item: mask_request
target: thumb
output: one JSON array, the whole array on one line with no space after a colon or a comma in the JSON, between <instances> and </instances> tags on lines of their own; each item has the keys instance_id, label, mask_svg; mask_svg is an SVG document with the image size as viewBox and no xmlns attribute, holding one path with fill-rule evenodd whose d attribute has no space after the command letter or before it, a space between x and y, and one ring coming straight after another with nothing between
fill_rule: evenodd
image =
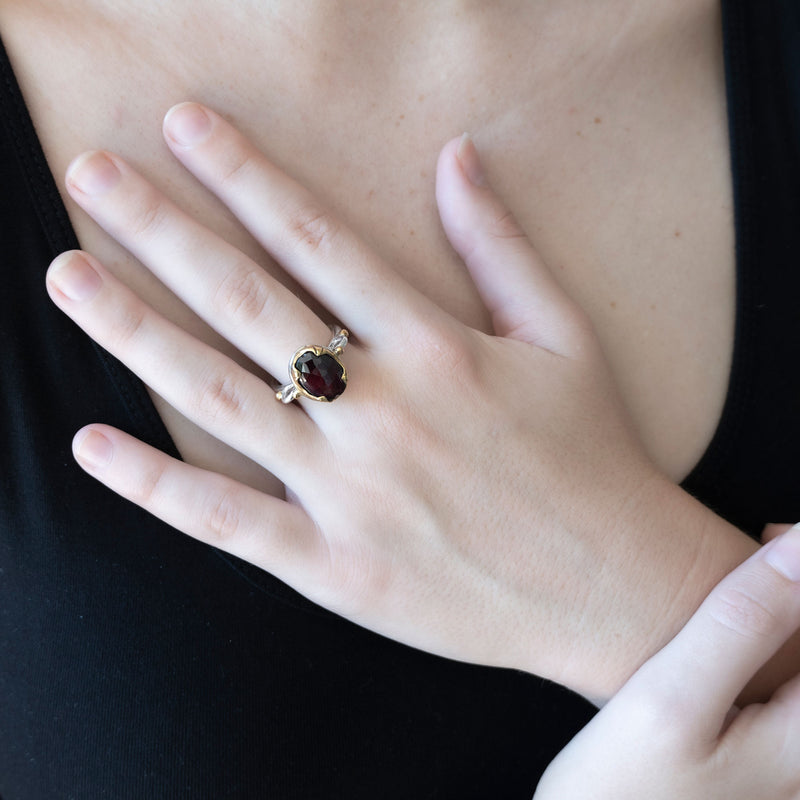
<instances>
[{"instance_id":1,"label":"thumb","mask_svg":"<svg viewBox=\"0 0 800 800\"><path fill-rule=\"evenodd\" d=\"M701 736L711 741L717 736L731 707L746 684L800 625L800 524L762 548L725 578L712 592L678 635L638 671L627 685L653 694L662 701L661 705Z\"/></svg>"},{"instance_id":2,"label":"thumb","mask_svg":"<svg viewBox=\"0 0 800 800\"><path fill-rule=\"evenodd\" d=\"M581 346L590 325L584 313L563 291L506 206L488 185L474 144L468 134L451 141L442 149L437 166L436 197L444 229L449 240L466 265L482 299L491 315L496 335L525 341L564 355Z\"/></svg>"}]
</instances>

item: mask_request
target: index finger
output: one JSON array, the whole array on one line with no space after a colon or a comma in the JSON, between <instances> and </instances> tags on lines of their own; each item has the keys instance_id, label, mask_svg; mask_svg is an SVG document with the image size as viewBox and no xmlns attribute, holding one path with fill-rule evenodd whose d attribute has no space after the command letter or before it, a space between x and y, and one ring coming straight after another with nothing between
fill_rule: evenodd
<instances>
[{"instance_id":1,"label":"index finger","mask_svg":"<svg viewBox=\"0 0 800 800\"><path fill-rule=\"evenodd\" d=\"M743 689L759 669L769 660L800 625L800 525L763 547L719 583L676 637L642 667L635 677L635 683L646 691L656 693L656 702L671 708L671 716L680 717L683 729L688 725L696 735L713 739L717 737L728 713Z\"/></svg>"},{"instance_id":2,"label":"index finger","mask_svg":"<svg viewBox=\"0 0 800 800\"><path fill-rule=\"evenodd\" d=\"M240 133L219 115L196 103L183 103L168 111L164 123L165 139L176 156L192 173L223 201L261 244L280 264L325 305L366 344L384 337L392 337L435 311L435 306L386 264L351 230L320 204L310 192L275 166Z\"/></svg>"}]
</instances>

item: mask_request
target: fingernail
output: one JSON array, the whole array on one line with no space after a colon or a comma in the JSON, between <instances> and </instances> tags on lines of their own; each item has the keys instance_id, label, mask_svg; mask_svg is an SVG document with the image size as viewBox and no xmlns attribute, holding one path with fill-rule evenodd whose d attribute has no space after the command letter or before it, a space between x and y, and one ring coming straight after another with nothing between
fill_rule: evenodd
<instances>
[{"instance_id":1,"label":"fingernail","mask_svg":"<svg viewBox=\"0 0 800 800\"><path fill-rule=\"evenodd\" d=\"M47 281L71 300L79 302L86 301L96 294L102 285L102 279L82 254L75 252L63 253L54 260L47 272Z\"/></svg>"},{"instance_id":2,"label":"fingernail","mask_svg":"<svg viewBox=\"0 0 800 800\"><path fill-rule=\"evenodd\" d=\"M204 109L196 103L185 103L174 107L165 115L164 129L168 136L177 144L186 147L198 144L207 138L211 130L211 119Z\"/></svg>"},{"instance_id":3,"label":"fingernail","mask_svg":"<svg viewBox=\"0 0 800 800\"><path fill-rule=\"evenodd\" d=\"M113 447L109 439L95 430L90 429L79 432L76 436L73 446L74 454L79 461L90 467L97 469L105 467L110 463L113 452Z\"/></svg>"},{"instance_id":4,"label":"fingernail","mask_svg":"<svg viewBox=\"0 0 800 800\"><path fill-rule=\"evenodd\" d=\"M474 143L472 139L468 133L464 133L459 144L456 155L459 162L464 173L470 182L479 187L483 187L487 184L484 171Z\"/></svg>"},{"instance_id":5,"label":"fingernail","mask_svg":"<svg viewBox=\"0 0 800 800\"><path fill-rule=\"evenodd\" d=\"M800 582L800 525L797 525L777 538L766 546L765 561L791 581Z\"/></svg>"},{"instance_id":6,"label":"fingernail","mask_svg":"<svg viewBox=\"0 0 800 800\"><path fill-rule=\"evenodd\" d=\"M87 195L100 195L110 190L120 181L121 174L116 166L106 154L98 151L83 154L73 161L67 172L67 182Z\"/></svg>"}]
</instances>

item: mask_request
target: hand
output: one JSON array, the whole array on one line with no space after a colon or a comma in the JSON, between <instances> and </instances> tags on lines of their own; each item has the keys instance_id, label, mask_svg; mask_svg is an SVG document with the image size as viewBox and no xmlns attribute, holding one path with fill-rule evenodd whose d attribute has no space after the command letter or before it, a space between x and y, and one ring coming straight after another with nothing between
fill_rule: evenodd
<instances>
[{"instance_id":1,"label":"hand","mask_svg":"<svg viewBox=\"0 0 800 800\"><path fill-rule=\"evenodd\" d=\"M346 392L334 405L304 401L283 407L260 379L158 315L87 253L62 253L47 273L50 296L74 321L184 415L276 475L287 487L288 503L177 461L108 426L93 425L77 433L73 447L79 463L107 486L187 533L269 570L317 603L397 640L453 658L530 670L592 695L607 694L682 624L688 573L703 594L714 583L702 572L702 540L684 520L680 499L670 507L671 540L653 534L644 548L654 505L669 505L677 491L648 461L632 434L593 330L583 312L565 295L485 179L471 141L450 142L441 153L436 195L446 233L465 262L494 320L495 337L466 328L413 289L303 189L263 157L221 117L192 103L174 108L165 121L166 141L182 163L223 200L272 256L356 335L343 357L351 378ZM248 357L283 383L291 353L304 344L326 345L330 331L314 313L249 259L180 211L117 156L91 152L73 162L66 181L72 197L176 294Z\"/></svg>"},{"instance_id":2,"label":"hand","mask_svg":"<svg viewBox=\"0 0 800 800\"><path fill-rule=\"evenodd\" d=\"M800 797L800 675L781 687L767 704L735 709L735 698L756 671L800 625L800 525L764 547L717 586L683 630L664 649L646 663L588 725L555 759L541 780L533 800L675 800L781 800Z\"/></svg>"}]
</instances>

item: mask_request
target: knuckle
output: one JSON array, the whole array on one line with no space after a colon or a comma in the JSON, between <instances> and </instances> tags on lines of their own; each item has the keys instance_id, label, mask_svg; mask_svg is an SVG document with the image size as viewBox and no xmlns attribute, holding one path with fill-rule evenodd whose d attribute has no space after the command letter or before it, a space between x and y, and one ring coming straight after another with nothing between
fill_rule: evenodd
<instances>
[{"instance_id":1,"label":"knuckle","mask_svg":"<svg viewBox=\"0 0 800 800\"><path fill-rule=\"evenodd\" d=\"M335 219L330 214L315 203L309 203L290 210L287 216L287 228L289 235L294 242L305 247L313 253L320 251L330 251L339 235L339 226Z\"/></svg>"},{"instance_id":2,"label":"knuckle","mask_svg":"<svg viewBox=\"0 0 800 800\"><path fill-rule=\"evenodd\" d=\"M160 199L149 194L133 211L129 223L131 233L136 239L146 238L151 239L156 237L168 224L168 215L166 206Z\"/></svg>"},{"instance_id":3,"label":"knuckle","mask_svg":"<svg viewBox=\"0 0 800 800\"><path fill-rule=\"evenodd\" d=\"M164 477L164 469L160 466L156 466L145 470L138 474L137 479L131 482L131 488L129 499L143 508L152 509L157 503Z\"/></svg>"},{"instance_id":4,"label":"knuckle","mask_svg":"<svg viewBox=\"0 0 800 800\"><path fill-rule=\"evenodd\" d=\"M434 368L439 379L452 387L474 386L481 381L481 360L479 355L480 349L459 331L452 329L442 330L438 328L420 342L419 353L427 364Z\"/></svg>"},{"instance_id":5,"label":"knuckle","mask_svg":"<svg viewBox=\"0 0 800 800\"><path fill-rule=\"evenodd\" d=\"M242 527L242 505L231 490L226 490L209 500L207 507L201 515L203 529L210 538L221 541L234 539Z\"/></svg>"},{"instance_id":6,"label":"knuckle","mask_svg":"<svg viewBox=\"0 0 800 800\"><path fill-rule=\"evenodd\" d=\"M516 239L527 240L527 237L520 227L515 217L511 211L506 210L500 216L495 218L488 226L487 232L490 237L494 239Z\"/></svg>"},{"instance_id":7,"label":"knuckle","mask_svg":"<svg viewBox=\"0 0 800 800\"><path fill-rule=\"evenodd\" d=\"M252 322L261 316L270 302L271 292L263 276L250 266L243 266L231 270L222 281L215 295L212 303L214 310L246 323Z\"/></svg>"},{"instance_id":8,"label":"knuckle","mask_svg":"<svg viewBox=\"0 0 800 800\"><path fill-rule=\"evenodd\" d=\"M722 626L747 639L760 639L768 637L779 625L778 614L762 598L763 592L753 589L734 587L725 587L719 591L715 602L711 605L710 614Z\"/></svg>"},{"instance_id":9,"label":"knuckle","mask_svg":"<svg viewBox=\"0 0 800 800\"><path fill-rule=\"evenodd\" d=\"M219 181L220 185L224 187L232 186L238 184L250 174L254 165L254 160L251 154L242 148L233 148L227 156L226 160L221 166Z\"/></svg>"},{"instance_id":10,"label":"knuckle","mask_svg":"<svg viewBox=\"0 0 800 800\"><path fill-rule=\"evenodd\" d=\"M247 406L237 381L231 375L221 375L217 374L203 381L201 387L194 400L194 412L196 417L205 422L232 421L242 416Z\"/></svg>"},{"instance_id":11,"label":"knuckle","mask_svg":"<svg viewBox=\"0 0 800 800\"><path fill-rule=\"evenodd\" d=\"M143 328L146 317L146 307L139 301L126 303L116 309L113 320L113 326L110 333L110 341L105 345L111 350L118 350L131 344L137 337Z\"/></svg>"}]
</instances>

